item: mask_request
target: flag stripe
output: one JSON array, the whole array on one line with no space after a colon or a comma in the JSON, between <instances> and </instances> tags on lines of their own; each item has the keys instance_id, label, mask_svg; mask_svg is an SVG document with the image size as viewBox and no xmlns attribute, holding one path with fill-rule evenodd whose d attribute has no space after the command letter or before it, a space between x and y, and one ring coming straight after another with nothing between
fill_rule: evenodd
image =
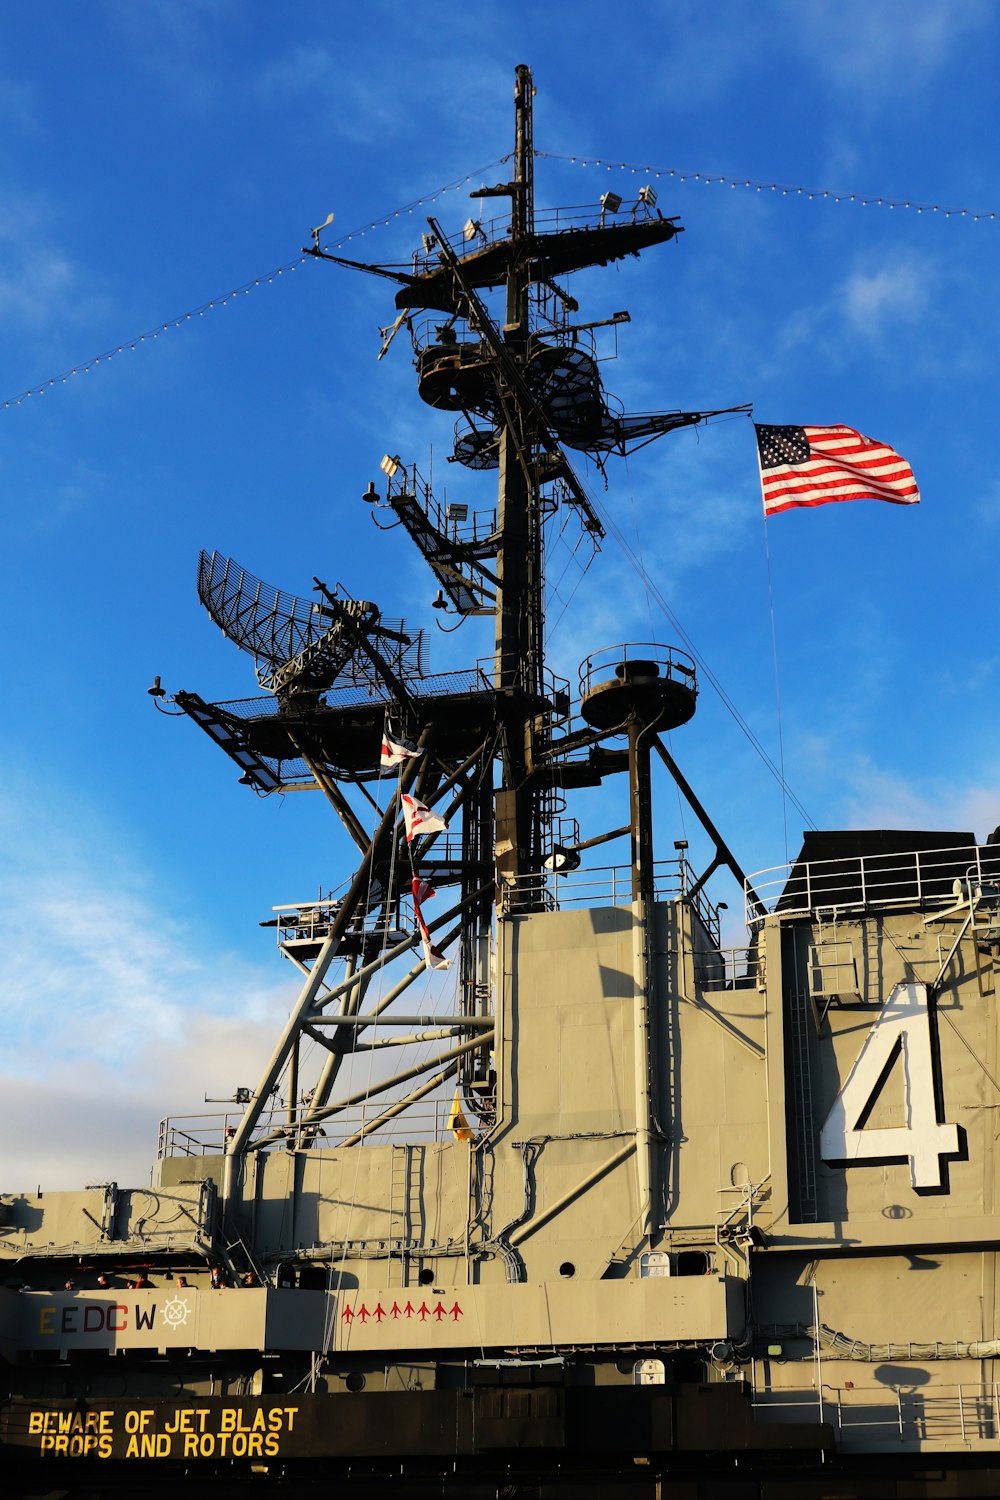
<instances>
[{"instance_id":1,"label":"flag stripe","mask_svg":"<svg viewBox=\"0 0 1000 1500\"><path fill-rule=\"evenodd\" d=\"M824 470L823 475L829 474L833 477L789 476L782 474L765 483L765 493L781 491L790 493L827 490L833 492L846 489L863 490L868 489L885 491L899 497L917 493L917 487L912 479L900 477L896 479L874 479L864 476L853 476L842 471Z\"/></svg>"},{"instance_id":2,"label":"flag stripe","mask_svg":"<svg viewBox=\"0 0 1000 1500\"><path fill-rule=\"evenodd\" d=\"M869 481L890 484L902 484L916 487L912 474L908 469L890 468L883 466L876 470L864 469L852 464L835 464L812 462L792 469L788 468L766 471L764 480L771 480L771 476L803 480L812 477L823 483L824 476L846 475L861 482Z\"/></svg>"}]
</instances>

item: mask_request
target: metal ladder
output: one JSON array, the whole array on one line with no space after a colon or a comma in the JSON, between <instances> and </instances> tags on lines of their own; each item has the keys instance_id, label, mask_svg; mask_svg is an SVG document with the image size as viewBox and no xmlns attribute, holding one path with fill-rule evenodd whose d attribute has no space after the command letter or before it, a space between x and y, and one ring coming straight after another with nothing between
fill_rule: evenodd
<instances>
[{"instance_id":1,"label":"metal ladder","mask_svg":"<svg viewBox=\"0 0 1000 1500\"><path fill-rule=\"evenodd\" d=\"M407 1286L409 1279L410 1250L412 1245L412 1209L414 1154L412 1145L406 1143L390 1146L389 1219L389 1238L399 1249L390 1255L388 1270L388 1285Z\"/></svg>"},{"instance_id":2,"label":"metal ladder","mask_svg":"<svg viewBox=\"0 0 1000 1500\"><path fill-rule=\"evenodd\" d=\"M795 1161L800 1217L805 1222L815 1222L817 1214L815 1143L815 1122L813 1116L809 1051L809 1032L814 1017L812 1001L808 992L792 992L789 998L789 1019L788 1032L794 1106L793 1117L796 1125L795 1138Z\"/></svg>"},{"instance_id":3,"label":"metal ladder","mask_svg":"<svg viewBox=\"0 0 1000 1500\"><path fill-rule=\"evenodd\" d=\"M860 982L860 998L864 1004L879 1006L883 1000L881 984L880 963L880 921L874 916L861 918L861 960L862 976Z\"/></svg>"}]
</instances>

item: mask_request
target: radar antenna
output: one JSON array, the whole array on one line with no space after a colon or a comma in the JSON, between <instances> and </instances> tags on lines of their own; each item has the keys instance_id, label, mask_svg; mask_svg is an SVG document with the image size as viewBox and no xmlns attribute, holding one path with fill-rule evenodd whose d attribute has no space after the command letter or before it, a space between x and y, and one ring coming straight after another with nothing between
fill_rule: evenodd
<instances>
[{"instance_id":1,"label":"radar antenna","mask_svg":"<svg viewBox=\"0 0 1000 1500\"><path fill-rule=\"evenodd\" d=\"M314 698L339 682L370 683L373 672L385 679L385 657L393 676L422 675L423 633L407 634L403 621L385 621L375 603L338 597L323 588L323 604L281 591L259 580L230 558L202 550L198 572L198 596L211 617L227 637L256 659L258 683L283 701L305 694Z\"/></svg>"}]
</instances>

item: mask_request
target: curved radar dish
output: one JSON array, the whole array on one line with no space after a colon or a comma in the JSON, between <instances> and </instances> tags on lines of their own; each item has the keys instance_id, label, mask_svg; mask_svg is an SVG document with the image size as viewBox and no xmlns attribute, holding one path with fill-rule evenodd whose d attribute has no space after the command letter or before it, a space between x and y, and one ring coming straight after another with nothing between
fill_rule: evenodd
<instances>
[{"instance_id":1,"label":"curved radar dish","mask_svg":"<svg viewBox=\"0 0 1000 1500\"><path fill-rule=\"evenodd\" d=\"M370 684L379 678L365 645L378 641L378 653L401 676L423 675L423 631L407 634L404 620L385 621L375 603L344 598L307 599L279 590L256 578L231 558L203 550L199 556L198 596L213 620L227 637L255 658L259 685L283 698L304 694L316 695L337 683Z\"/></svg>"}]
</instances>

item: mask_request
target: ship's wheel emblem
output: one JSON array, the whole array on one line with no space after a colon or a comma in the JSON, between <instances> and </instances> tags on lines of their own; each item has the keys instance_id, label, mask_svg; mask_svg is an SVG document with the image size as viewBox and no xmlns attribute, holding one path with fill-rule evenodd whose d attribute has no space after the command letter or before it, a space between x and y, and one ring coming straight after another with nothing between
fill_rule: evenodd
<instances>
[{"instance_id":1,"label":"ship's wheel emblem","mask_svg":"<svg viewBox=\"0 0 1000 1500\"><path fill-rule=\"evenodd\" d=\"M190 1309L186 1299L175 1297L168 1300L165 1304L162 1311L163 1322L170 1327L175 1328L185 1325L188 1319Z\"/></svg>"}]
</instances>

